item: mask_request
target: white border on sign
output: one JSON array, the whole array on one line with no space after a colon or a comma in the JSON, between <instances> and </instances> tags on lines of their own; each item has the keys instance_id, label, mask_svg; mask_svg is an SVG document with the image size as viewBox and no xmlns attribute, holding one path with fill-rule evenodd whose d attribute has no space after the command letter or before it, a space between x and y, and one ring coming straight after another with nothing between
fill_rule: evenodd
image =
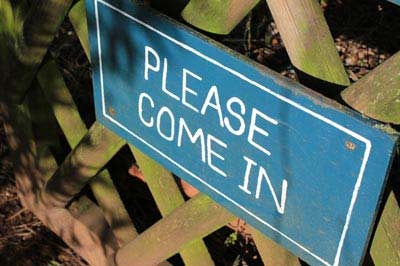
<instances>
[{"instance_id":1,"label":"white border on sign","mask_svg":"<svg viewBox=\"0 0 400 266\"><path fill-rule=\"evenodd\" d=\"M103 116L134 137L146 145L176 166L239 208L255 219L297 246L307 253L327 266L338 266L344 242L349 226L354 206L356 202L361 184L372 146L371 141L355 132L299 104L290 99L285 97L252 80L244 75L234 70L211 58L192 47L179 41L148 24L103 0L93 0L95 5L95 16L96 20L99 63L102 106L102 112ZM98 2L135 22L140 25L154 32L167 39L178 46L190 52L219 67L282 101L310 115L315 118L328 124L364 143L366 146L363 159L360 170L352 195L348 211L346 215L346 219L340 239L334 262L332 265L279 230L226 195L203 180L198 176L176 162L171 158L117 121L106 113L105 104L103 77L102 56L100 37L100 27L98 11Z\"/></svg>"}]
</instances>

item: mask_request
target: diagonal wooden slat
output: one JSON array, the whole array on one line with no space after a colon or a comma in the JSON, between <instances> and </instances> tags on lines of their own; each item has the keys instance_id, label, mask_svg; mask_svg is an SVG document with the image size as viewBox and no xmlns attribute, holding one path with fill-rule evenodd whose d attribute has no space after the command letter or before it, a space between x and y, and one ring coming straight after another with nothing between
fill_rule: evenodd
<instances>
[{"instance_id":1,"label":"diagonal wooden slat","mask_svg":"<svg viewBox=\"0 0 400 266\"><path fill-rule=\"evenodd\" d=\"M69 13L69 18L79 39L87 57L90 62L89 38L88 31L86 16L85 2L86 1L82 0L75 4Z\"/></svg>"},{"instance_id":2,"label":"diagonal wooden slat","mask_svg":"<svg viewBox=\"0 0 400 266\"><path fill-rule=\"evenodd\" d=\"M53 206L61 207L65 207L70 200L78 193L79 193L86 184L93 179L96 175L126 142L99 123L95 122L81 141L71 152L60 167L45 185L41 194L43 201Z\"/></svg>"},{"instance_id":3,"label":"diagonal wooden slat","mask_svg":"<svg viewBox=\"0 0 400 266\"><path fill-rule=\"evenodd\" d=\"M55 61L51 61L42 67L38 74L38 79L43 87L43 91L47 99L51 104L52 109L60 126L62 129L71 148L76 147L81 139L86 135L87 129L80 116L77 107L64 82L60 72L57 69ZM91 181L90 185L95 197L120 244L123 245L136 237L137 233L113 183L108 170L103 170Z\"/></svg>"},{"instance_id":4,"label":"diagonal wooden slat","mask_svg":"<svg viewBox=\"0 0 400 266\"><path fill-rule=\"evenodd\" d=\"M0 77L0 94L3 101L14 103L21 103L31 83L35 78L35 74L47 51L49 45L52 41L61 24L68 12L73 0L36 0L31 3L29 11L26 18L21 25L13 30L12 35L17 36L9 41L14 43L8 46L7 57L7 68Z\"/></svg>"},{"instance_id":5,"label":"diagonal wooden slat","mask_svg":"<svg viewBox=\"0 0 400 266\"><path fill-rule=\"evenodd\" d=\"M99 234L96 230L92 230L79 220L73 217L69 211L63 208L50 208L42 203L38 197L38 190L45 177L51 173L55 167L55 160L51 157L49 152L44 152L38 155L37 146L32 133L29 111L25 105L19 106L14 105L10 106L0 103L0 114L3 121L7 137L15 158L14 171L17 187L18 194L24 207L30 210L47 226L55 233L59 236L80 255L93 266L108 266L107 257L114 252L114 247L110 245L104 237L106 235L111 236L103 231ZM47 174L42 171L48 171Z\"/></svg>"},{"instance_id":6,"label":"diagonal wooden slat","mask_svg":"<svg viewBox=\"0 0 400 266\"><path fill-rule=\"evenodd\" d=\"M207 0L191 0L187 5L182 12L182 16L187 22L196 27L209 32L219 34L229 34L233 29L249 12L260 0L249 0L245 1L241 0L229 0L225 1Z\"/></svg>"},{"instance_id":7,"label":"diagonal wooden slat","mask_svg":"<svg viewBox=\"0 0 400 266\"><path fill-rule=\"evenodd\" d=\"M41 89L40 85L37 87L46 93L45 97L37 97L38 104L35 105L35 109L41 113L42 120L47 124L50 119L50 113L53 111L57 118L59 124L66 135L66 139L73 149L85 135L87 131L86 127L79 115L77 108L60 74L57 69L57 65L50 60L39 72L38 78L43 76L47 77L41 81L46 90ZM111 177L106 169L97 175L90 184L94 195L102 210L107 221L110 225L120 245L128 242L136 237L137 233L112 182ZM42 124L41 128L46 128L42 131L48 132L49 127ZM47 104L46 99L52 104L51 108L45 108ZM51 175L57 170L55 168Z\"/></svg>"},{"instance_id":8,"label":"diagonal wooden slat","mask_svg":"<svg viewBox=\"0 0 400 266\"><path fill-rule=\"evenodd\" d=\"M146 182L163 217L168 215L173 212L173 210L185 203L185 201L178 187L172 174L166 169L157 163L132 145L129 146L139 166L145 177ZM203 241L200 239L198 240L192 241L185 246L180 252L180 254L186 266L200 266L215 265ZM185 217L181 218L185 220Z\"/></svg>"},{"instance_id":9,"label":"diagonal wooden slat","mask_svg":"<svg viewBox=\"0 0 400 266\"><path fill-rule=\"evenodd\" d=\"M292 63L299 70L316 79L340 86L348 86L350 82L340 58L329 29L318 1L314 0L267 0L267 2L283 41ZM319 89L326 89L326 83L324 87Z\"/></svg>"},{"instance_id":10,"label":"diagonal wooden slat","mask_svg":"<svg viewBox=\"0 0 400 266\"><path fill-rule=\"evenodd\" d=\"M370 252L376 266L385 266L389 265L394 266L400 266L400 207L393 192L390 192L389 196L386 203L375 233L374 239L373 239Z\"/></svg>"},{"instance_id":11,"label":"diagonal wooden slat","mask_svg":"<svg viewBox=\"0 0 400 266\"><path fill-rule=\"evenodd\" d=\"M49 105L45 100L45 98L37 81L35 80L32 85L28 92L26 100L29 108L32 119L33 127L33 132L35 136L36 142L38 145L37 149L39 154L41 149L50 149L57 154L61 153L59 138L57 132L58 132L56 120L52 114L52 111Z\"/></svg>"},{"instance_id":12,"label":"diagonal wooden slat","mask_svg":"<svg viewBox=\"0 0 400 266\"><path fill-rule=\"evenodd\" d=\"M117 251L114 257L114 264L120 266L147 266L154 265L163 260L178 252L190 241L201 238L213 232L234 219L233 215L204 195L200 194L191 199L183 205L142 233L134 240Z\"/></svg>"},{"instance_id":13,"label":"diagonal wooden slat","mask_svg":"<svg viewBox=\"0 0 400 266\"><path fill-rule=\"evenodd\" d=\"M36 159L38 168L40 171L43 181L46 182L54 173L58 167L56 160L49 150L50 145L53 149L59 145L56 127L56 123L55 119L38 83L35 81L28 92L26 101L27 101L35 135L35 140L37 152ZM81 196L79 200L72 203L68 208L72 216L87 226L90 230L98 235L103 236L103 242L108 244L115 249L118 247L117 241L110 228L100 208L85 196Z\"/></svg>"},{"instance_id":14,"label":"diagonal wooden slat","mask_svg":"<svg viewBox=\"0 0 400 266\"><path fill-rule=\"evenodd\" d=\"M400 52L398 52L380 65L357 82L349 87L341 93L343 100L353 108L363 114L380 121L389 123L400 124Z\"/></svg>"},{"instance_id":15,"label":"diagonal wooden slat","mask_svg":"<svg viewBox=\"0 0 400 266\"><path fill-rule=\"evenodd\" d=\"M78 109L64 81L62 74L58 69L58 66L52 59L42 67L38 73L37 78L43 93L51 107L54 115L57 120L60 127L64 133L67 141L72 148L76 147L82 139L87 134L87 128L80 116Z\"/></svg>"}]
</instances>

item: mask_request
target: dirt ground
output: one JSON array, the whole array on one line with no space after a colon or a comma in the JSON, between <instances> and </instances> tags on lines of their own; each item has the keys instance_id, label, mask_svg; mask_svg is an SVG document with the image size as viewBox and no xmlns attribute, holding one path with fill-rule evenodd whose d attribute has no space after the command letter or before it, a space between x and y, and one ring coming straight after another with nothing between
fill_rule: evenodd
<instances>
[{"instance_id":1,"label":"dirt ground","mask_svg":"<svg viewBox=\"0 0 400 266\"><path fill-rule=\"evenodd\" d=\"M400 49L400 8L386 1L370 0L324 0L322 5L338 50L351 81L355 82ZM0 126L0 266L82 266L87 264L50 231L31 213L21 206L16 191L9 151L3 128ZM265 4L261 3L229 36L220 36L216 38L228 46L273 69L290 78L297 79L296 73L289 60L278 32ZM211 253L217 265L228 266L263 265L251 237L246 232L246 224L240 223L219 230L205 239ZM67 82L72 85L77 84L90 87L90 67L76 37L72 31L70 24L66 22L52 45L51 54L57 58ZM127 210L136 217L141 217L140 221L136 221L139 230L143 230L160 218L159 214L144 183L139 180L128 179L119 184L122 197L131 207ZM85 120L89 125L94 119L93 112L87 112L88 109L94 110L90 92L74 91L74 95L80 108L85 110ZM132 159L122 151L118 159L127 170ZM177 266L182 263L176 256L173 260Z\"/></svg>"}]
</instances>

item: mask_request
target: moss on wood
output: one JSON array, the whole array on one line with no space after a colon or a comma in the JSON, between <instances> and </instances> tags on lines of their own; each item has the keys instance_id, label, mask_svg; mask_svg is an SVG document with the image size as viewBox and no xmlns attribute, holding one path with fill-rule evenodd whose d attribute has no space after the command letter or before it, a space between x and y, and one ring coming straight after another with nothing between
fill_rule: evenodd
<instances>
[{"instance_id":1,"label":"moss on wood","mask_svg":"<svg viewBox=\"0 0 400 266\"><path fill-rule=\"evenodd\" d=\"M387 123L400 124L400 52L398 52L378 67L354 84L342 92L341 96L346 103L359 112L374 119Z\"/></svg>"},{"instance_id":2,"label":"moss on wood","mask_svg":"<svg viewBox=\"0 0 400 266\"><path fill-rule=\"evenodd\" d=\"M229 34L231 31L248 13L260 0L223 0L225 1L217 0L191 0L182 12L182 17L188 22L194 26L205 31L217 34Z\"/></svg>"}]
</instances>

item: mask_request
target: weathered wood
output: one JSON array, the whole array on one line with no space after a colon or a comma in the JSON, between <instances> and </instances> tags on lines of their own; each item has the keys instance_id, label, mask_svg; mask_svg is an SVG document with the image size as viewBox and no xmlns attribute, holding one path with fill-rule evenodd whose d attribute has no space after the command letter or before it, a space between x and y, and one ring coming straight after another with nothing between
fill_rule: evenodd
<instances>
[{"instance_id":1,"label":"weathered wood","mask_svg":"<svg viewBox=\"0 0 400 266\"><path fill-rule=\"evenodd\" d=\"M26 0L2 0L0 3L0 39L3 39L5 41L0 42L0 56L1 62L5 63L11 49L12 49L11 45L15 43L18 33L22 30L24 20L27 14L29 8L28 4ZM3 63L0 67L4 66Z\"/></svg>"},{"instance_id":2,"label":"weathered wood","mask_svg":"<svg viewBox=\"0 0 400 266\"><path fill-rule=\"evenodd\" d=\"M96 205L89 199L85 196L81 196L79 200L72 202L68 209L72 216L86 226L89 230L93 232L97 235L102 237L102 242L106 245L111 246L115 251L119 246L117 240L114 235L113 232L99 207ZM57 163L52 155L48 149L42 147L41 151L36 156L37 165L44 182L51 177L58 167Z\"/></svg>"},{"instance_id":3,"label":"weathered wood","mask_svg":"<svg viewBox=\"0 0 400 266\"><path fill-rule=\"evenodd\" d=\"M134 226L116 189L108 171L109 170L103 170L90 182L90 186L95 197L97 201L103 212L106 219L110 225L117 239L120 246L122 246L127 243L134 239L138 234L136 229Z\"/></svg>"},{"instance_id":4,"label":"weathered wood","mask_svg":"<svg viewBox=\"0 0 400 266\"><path fill-rule=\"evenodd\" d=\"M340 59L332 37L318 1L314 0L267 0L267 2L292 63L299 70L311 76L320 80L341 86L348 86L350 83L343 65Z\"/></svg>"},{"instance_id":5,"label":"weathered wood","mask_svg":"<svg viewBox=\"0 0 400 266\"><path fill-rule=\"evenodd\" d=\"M221 34L229 34L232 30L248 13L260 0L249 0L245 1L239 0L227 0L223 1L217 0L191 0L182 12L182 17L189 23L198 28L212 33Z\"/></svg>"},{"instance_id":6,"label":"weathered wood","mask_svg":"<svg viewBox=\"0 0 400 266\"><path fill-rule=\"evenodd\" d=\"M88 198L85 196L83 196L78 199L72 202L68 208L69 211L73 217L81 222L88 228L97 235L101 235L103 243L110 245L114 250L118 249L120 246L103 214L102 210Z\"/></svg>"},{"instance_id":7,"label":"weathered wood","mask_svg":"<svg viewBox=\"0 0 400 266\"><path fill-rule=\"evenodd\" d=\"M51 104L54 113L59 124L62 129L71 148L76 147L81 139L86 135L87 129L80 116L76 105L65 84L60 72L57 70L57 66L54 61L50 61L39 71L38 78L43 88L46 97ZM93 179L90 185L96 199L99 204L117 239L121 245L125 244L136 237L137 233L113 183L108 170L103 170Z\"/></svg>"},{"instance_id":8,"label":"weathered wood","mask_svg":"<svg viewBox=\"0 0 400 266\"><path fill-rule=\"evenodd\" d=\"M393 192L390 192L389 196L386 203L375 233L370 252L376 266L400 266L400 208L395 196Z\"/></svg>"},{"instance_id":9,"label":"weathered wood","mask_svg":"<svg viewBox=\"0 0 400 266\"><path fill-rule=\"evenodd\" d=\"M344 101L356 110L365 115L380 121L389 123L400 124L400 51L386 61L357 82L352 85L342 92L341 95Z\"/></svg>"},{"instance_id":10,"label":"weathered wood","mask_svg":"<svg viewBox=\"0 0 400 266\"><path fill-rule=\"evenodd\" d=\"M85 3L84 0L81 0L73 6L68 16L75 31L87 56L90 62L89 40L87 24L86 15Z\"/></svg>"},{"instance_id":11,"label":"weathered wood","mask_svg":"<svg viewBox=\"0 0 400 266\"><path fill-rule=\"evenodd\" d=\"M4 102L21 103L29 86L33 80L38 67L47 53L47 49L54 37L66 15L73 1L71 0L35 0L30 6L30 10L22 26L17 28L14 33L16 36L14 44L9 46L10 51L10 55L8 59L7 71L0 76L0 94Z\"/></svg>"},{"instance_id":12,"label":"weathered wood","mask_svg":"<svg viewBox=\"0 0 400 266\"><path fill-rule=\"evenodd\" d=\"M35 80L29 90L27 96L27 101L32 119L33 126L33 130L37 144L38 144L38 151L42 147L45 149L51 148L52 150L57 149L57 153L61 152L60 151L60 147L57 124L51 109L42 92L40 86L36 80Z\"/></svg>"},{"instance_id":13,"label":"weathered wood","mask_svg":"<svg viewBox=\"0 0 400 266\"><path fill-rule=\"evenodd\" d=\"M95 122L81 141L67 157L61 166L46 184L41 194L43 201L53 206L64 207L88 182L92 180L95 176L125 143L123 140L100 124Z\"/></svg>"},{"instance_id":14,"label":"weathered wood","mask_svg":"<svg viewBox=\"0 0 400 266\"><path fill-rule=\"evenodd\" d=\"M145 177L146 184L147 184L162 215L162 216L166 216L172 212L178 207L185 203L185 201L177 185L171 172L166 169L132 145L129 145L132 152L138 164L140 170L141 170Z\"/></svg>"},{"instance_id":15,"label":"weathered wood","mask_svg":"<svg viewBox=\"0 0 400 266\"><path fill-rule=\"evenodd\" d=\"M41 175L42 171L52 172L55 163L54 158L48 157L49 153L43 153L39 159L36 149L36 144L33 139L30 124L30 114L24 106L13 106L9 107L4 104L0 104L0 113L4 124L5 130L10 146L14 153L14 157L15 161L14 168L18 194L24 207L32 211L36 216L68 245L72 248L81 256L92 265L97 266L108 266L107 257L114 252L114 248L107 243L104 236L109 234L103 231L100 235L95 231L93 231L80 221L72 216L68 210L61 208L50 208L42 203L38 197L38 191L40 183L44 181L44 176Z\"/></svg>"},{"instance_id":16,"label":"weathered wood","mask_svg":"<svg viewBox=\"0 0 400 266\"><path fill-rule=\"evenodd\" d=\"M58 69L57 65L52 59L42 67L38 73L37 78L44 94L51 107L60 127L64 133L69 145L73 148L78 145L78 144L87 133L87 128L80 116L78 109L65 83L62 75Z\"/></svg>"},{"instance_id":17,"label":"weathered wood","mask_svg":"<svg viewBox=\"0 0 400 266\"><path fill-rule=\"evenodd\" d=\"M166 169L157 163L152 159L133 146L129 145L139 166L145 177L146 182L163 217L168 215L173 212L173 210L185 203L185 201L178 187L172 174ZM180 252L180 254L185 264L185 265L200 266L215 265L203 241L201 240L190 241Z\"/></svg>"},{"instance_id":18,"label":"weathered wood","mask_svg":"<svg viewBox=\"0 0 400 266\"><path fill-rule=\"evenodd\" d=\"M284 248L265 236L260 232L254 228L250 226L249 230L252 235L258 251L265 265L278 266L299 266L301 265L298 258Z\"/></svg>"},{"instance_id":19,"label":"weathered wood","mask_svg":"<svg viewBox=\"0 0 400 266\"><path fill-rule=\"evenodd\" d=\"M41 186L55 173L58 167L57 163L54 157L50 152L48 147L59 148L58 136L54 133L58 132L55 127L56 123L55 119L52 114L51 109L43 95L39 84L35 81L28 92L27 102L29 103L29 112L31 116L35 138L36 147L37 151L36 156L36 163L40 172L42 179L40 183ZM71 213L71 215L81 222L97 235L103 236L103 241L111 246L115 249L118 247L118 243L111 230L100 208L85 196L81 196L79 200L72 202L68 209Z\"/></svg>"},{"instance_id":20,"label":"weathered wood","mask_svg":"<svg viewBox=\"0 0 400 266\"><path fill-rule=\"evenodd\" d=\"M137 238L116 252L114 259L116 265L121 266L150 266L168 258L182 249L187 242L201 238L216 230L234 219L233 215L204 195L197 195L163 219L158 222L138 236Z\"/></svg>"}]
</instances>

